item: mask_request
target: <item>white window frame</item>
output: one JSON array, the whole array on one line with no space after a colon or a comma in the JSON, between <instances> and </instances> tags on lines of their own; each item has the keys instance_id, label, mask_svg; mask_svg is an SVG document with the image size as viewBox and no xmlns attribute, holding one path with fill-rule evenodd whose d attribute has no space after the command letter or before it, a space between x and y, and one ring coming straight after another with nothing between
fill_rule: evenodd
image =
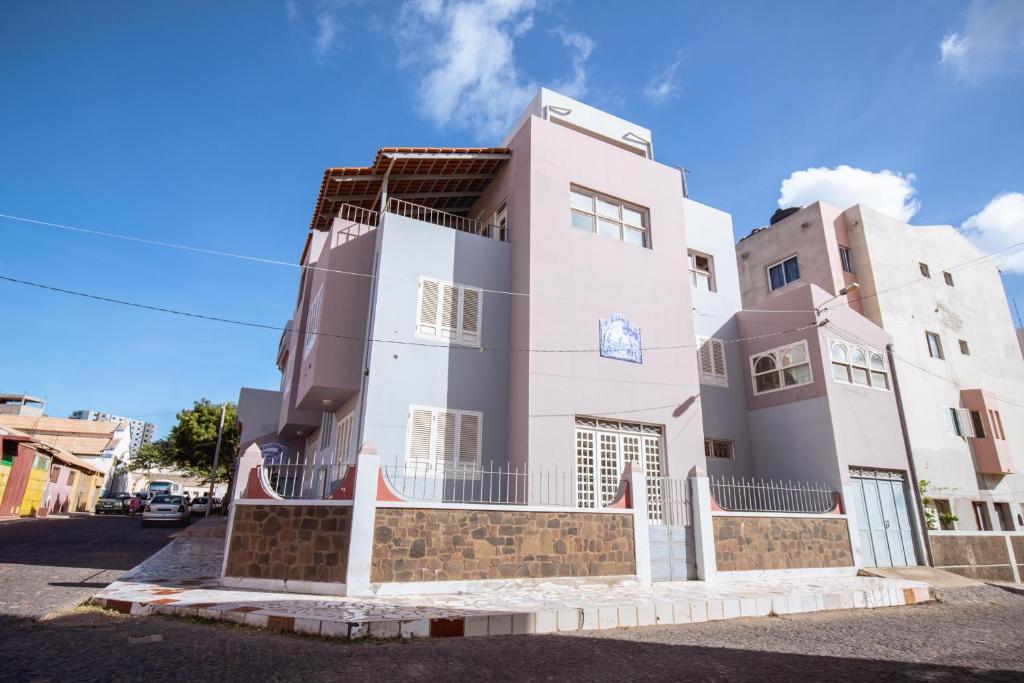
<instances>
[{"instance_id":1,"label":"white window frame","mask_svg":"<svg viewBox=\"0 0 1024 683\"><path fill-rule=\"evenodd\" d=\"M885 356L882 352L869 347L863 346L840 340L827 339L829 360L832 370L831 376L834 381L845 384L882 391L891 391L891 376ZM853 373L855 367L866 371L868 384L863 384L853 380ZM834 346L842 347L846 354L846 361L837 361L832 354ZM842 366L846 368L848 379L844 380L836 376L834 366ZM853 357L853 350L858 350L865 355L865 364L855 363ZM882 370L875 369L871 364L874 357L878 357L882 364ZM884 386L876 385L876 374L882 374L884 378Z\"/></svg>"},{"instance_id":2,"label":"white window frame","mask_svg":"<svg viewBox=\"0 0 1024 683\"><path fill-rule=\"evenodd\" d=\"M570 188L570 227L576 230L583 230L572 223L572 213L591 218L591 233L609 239L614 239L601 233L599 227L600 220L618 225L619 232L618 241L647 249L652 248L650 221L650 212L648 208L573 184ZM591 197L591 209L587 210L573 205L572 198L573 193ZM617 206L617 217L603 215L598 210L598 200ZM641 234L641 244L630 242L625 239L627 229ZM640 214L640 225L627 221L625 215L625 209Z\"/></svg>"},{"instance_id":3,"label":"white window frame","mask_svg":"<svg viewBox=\"0 0 1024 683\"><path fill-rule=\"evenodd\" d=\"M324 287L322 284L318 290L316 296L312 299L307 316L307 321L305 329L304 352L304 356L308 356L315 343L319 329L320 317Z\"/></svg>"},{"instance_id":4,"label":"white window frame","mask_svg":"<svg viewBox=\"0 0 1024 683\"><path fill-rule=\"evenodd\" d=\"M945 360L945 354L942 343L941 334L925 330L926 340L926 344L928 349L929 357L934 359ZM936 342L937 355L932 353L931 340L933 337Z\"/></svg>"},{"instance_id":5,"label":"white window frame","mask_svg":"<svg viewBox=\"0 0 1024 683\"><path fill-rule=\"evenodd\" d=\"M777 291L801 279L802 273L792 280L786 280L785 264L791 260L795 260L797 264L798 274L800 268L799 260L797 254L793 254L777 262L771 264L765 269L768 286L769 291ZM771 276L771 270L778 266L782 266L783 280L783 284L777 287L772 287Z\"/></svg>"},{"instance_id":6,"label":"white window frame","mask_svg":"<svg viewBox=\"0 0 1024 683\"><path fill-rule=\"evenodd\" d=\"M718 338L698 336L696 339L697 343L697 357L699 380L701 384L726 388L729 386L725 342ZM717 346L720 350L721 368L717 367L714 350ZM705 352L711 368L711 373L705 372Z\"/></svg>"},{"instance_id":7,"label":"white window frame","mask_svg":"<svg viewBox=\"0 0 1024 683\"><path fill-rule=\"evenodd\" d=\"M849 247L840 245L839 248L840 261L842 270L847 273L855 274L855 271L852 258L852 252Z\"/></svg>"},{"instance_id":8,"label":"white window frame","mask_svg":"<svg viewBox=\"0 0 1024 683\"><path fill-rule=\"evenodd\" d=\"M945 431L950 434L959 438L972 438L976 436L974 431L973 424L969 409L946 406L942 408L945 427Z\"/></svg>"},{"instance_id":9,"label":"white window frame","mask_svg":"<svg viewBox=\"0 0 1024 683\"><path fill-rule=\"evenodd\" d=\"M483 289L425 276L421 276L417 296L415 333L417 337L444 342L452 345L480 347L482 342L483 310L484 299ZM423 321L422 314L424 287L427 282L435 284L438 291L433 334L427 329L428 325ZM456 322L454 328L446 329L442 323L444 302L443 291L446 286L455 289L456 305ZM467 293L475 293L477 304L476 332L465 329L465 317Z\"/></svg>"},{"instance_id":10,"label":"white window frame","mask_svg":"<svg viewBox=\"0 0 1024 683\"><path fill-rule=\"evenodd\" d=\"M352 438L353 414L351 412L338 421L336 432L336 447L334 455L336 462L347 464L353 464L355 452L351 442Z\"/></svg>"},{"instance_id":11,"label":"white window frame","mask_svg":"<svg viewBox=\"0 0 1024 683\"><path fill-rule=\"evenodd\" d=\"M626 462L633 462L642 468L646 476L649 521L654 524L664 523L667 511L662 500L662 477L667 475L666 453L663 426L644 423L636 423L583 416L577 416L575 422L575 439L576 505L582 508L601 508L612 502L617 492L620 478ZM602 446L608 446L612 452L604 452ZM631 453L635 458L626 458Z\"/></svg>"},{"instance_id":12,"label":"white window frame","mask_svg":"<svg viewBox=\"0 0 1024 683\"><path fill-rule=\"evenodd\" d=\"M735 459L734 440L709 437L705 437L705 457L709 460L726 460L730 461ZM725 445L728 450L728 456L723 457L714 454L716 445Z\"/></svg>"},{"instance_id":13,"label":"white window frame","mask_svg":"<svg viewBox=\"0 0 1024 683\"><path fill-rule=\"evenodd\" d=\"M700 291L716 292L715 268L713 255L688 248L688 254L690 281L692 287ZM706 270L698 267L696 263L697 256L708 260L708 267ZM706 281L707 285L706 289L703 289L697 285L700 280Z\"/></svg>"},{"instance_id":14,"label":"white window frame","mask_svg":"<svg viewBox=\"0 0 1024 683\"><path fill-rule=\"evenodd\" d=\"M808 345L806 340L801 340L797 342L752 354L749 358L749 367L751 379L751 387L754 395L762 395L813 384L814 380L812 363ZM807 381L789 385L785 385L784 370L801 366L806 364L809 372ZM782 356L784 352L800 346L804 351L806 362L786 366L782 366ZM766 375L772 372L779 373L780 387L758 391L757 386L757 376ZM761 372L755 372L756 359L768 356L774 357L775 366L772 370Z\"/></svg>"},{"instance_id":15,"label":"white window frame","mask_svg":"<svg viewBox=\"0 0 1024 683\"><path fill-rule=\"evenodd\" d=\"M409 408L407 415L407 431L405 455L405 466L410 468L425 467L427 472L446 473L479 473L482 461L483 413L478 411L460 410L413 404ZM431 413L431 423L428 444L428 455L427 459L414 458L412 454L413 424L412 417L414 410L425 411ZM438 425L440 416L451 414L455 417L453 451L453 468L449 469L438 462ZM458 461L462 447L462 421L465 416L474 416L477 421L477 439L474 462L470 465Z\"/></svg>"}]
</instances>

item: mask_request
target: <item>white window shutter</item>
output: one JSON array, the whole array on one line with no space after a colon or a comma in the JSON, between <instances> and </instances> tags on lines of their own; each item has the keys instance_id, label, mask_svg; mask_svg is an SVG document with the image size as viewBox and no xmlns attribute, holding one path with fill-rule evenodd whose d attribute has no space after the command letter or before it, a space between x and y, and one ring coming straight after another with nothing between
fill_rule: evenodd
<instances>
[{"instance_id":1,"label":"white window shutter","mask_svg":"<svg viewBox=\"0 0 1024 683\"><path fill-rule=\"evenodd\" d=\"M440 329L442 337L448 339L455 339L457 334L458 324L458 308L459 292L458 288L450 284L440 284L440 297L441 299L439 308L440 318Z\"/></svg>"},{"instance_id":2,"label":"white window shutter","mask_svg":"<svg viewBox=\"0 0 1024 683\"><path fill-rule=\"evenodd\" d=\"M698 355L699 367L702 377L709 377L713 375L713 364L710 346L710 341L706 338L702 337L698 337Z\"/></svg>"},{"instance_id":3,"label":"white window shutter","mask_svg":"<svg viewBox=\"0 0 1024 683\"><path fill-rule=\"evenodd\" d=\"M352 434L352 414L350 414L338 423L338 436L335 456L337 462L344 463L349 463L353 460L351 440Z\"/></svg>"},{"instance_id":4,"label":"white window shutter","mask_svg":"<svg viewBox=\"0 0 1024 683\"><path fill-rule=\"evenodd\" d=\"M971 418L970 411L966 409L958 409L958 416L961 427L961 432L964 437L975 437L976 435L974 428L973 420Z\"/></svg>"},{"instance_id":5,"label":"white window shutter","mask_svg":"<svg viewBox=\"0 0 1024 683\"><path fill-rule=\"evenodd\" d=\"M720 385L727 386L727 376L725 360L724 343L722 340L714 339L710 341L714 368L714 374L717 381Z\"/></svg>"},{"instance_id":6,"label":"white window shutter","mask_svg":"<svg viewBox=\"0 0 1024 683\"><path fill-rule=\"evenodd\" d=\"M462 311L461 334L461 341L474 344L479 343L480 337L479 331L480 309L481 298L479 290L472 288L462 288Z\"/></svg>"},{"instance_id":7,"label":"white window shutter","mask_svg":"<svg viewBox=\"0 0 1024 683\"><path fill-rule=\"evenodd\" d=\"M434 450L434 460L436 468L447 470L452 468L455 463L457 423L457 415L452 411L437 410L436 415L436 423Z\"/></svg>"},{"instance_id":8,"label":"white window shutter","mask_svg":"<svg viewBox=\"0 0 1024 683\"><path fill-rule=\"evenodd\" d=\"M433 418L433 411L422 408L411 408L409 415L409 442L407 462L412 464L425 465L430 464L431 448L431 437Z\"/></svg>"},{"instance_id":9,"label":"white window shutter","mask_svg":"<svg viewBox=\"0 0 1024 683\"><path fill-rule=\"evenodd\" d=\"M956 430L954 425L952 412L954 409L946 407L942 407L942 413L946 432L950 434L956 435Z\"/></svg>"},{"instance_id":10,"label":"white window shutter","mask_svg":"<svg viewBox=\"0 0 1024 683\"><path fill-rule=\"evenodd\" d=\"M420 301L417 328L420 333L430 336L437 336L438 326L439 282L432 280L422 279L420 285Z\"/></svg>"},{"instance_id":11,"label":"white window shutter","mask_svg":"<svg viewBox=\"0 0 1024 683\"><path fill-rule=\"evenodd\" d=\"M473 469L477 467L480 460L480 415L473 413L462 413L460 417L459 432L458 466L465 469Z\"/></svg>"}]
</instances>

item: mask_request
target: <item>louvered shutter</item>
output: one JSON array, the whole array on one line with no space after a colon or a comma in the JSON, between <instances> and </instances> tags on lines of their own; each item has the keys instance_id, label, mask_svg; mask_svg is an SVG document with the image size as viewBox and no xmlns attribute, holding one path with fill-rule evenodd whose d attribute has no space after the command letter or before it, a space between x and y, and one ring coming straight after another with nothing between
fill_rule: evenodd
<instances>
[{"instance_id":1,"label":"louvered shutter","mask_svg":"<svg viewBox=\"0 0 1024 683\"><path fill-rule=\"evenodd\" d=\"M458 288L450 284L441 284L440 327L442 337L448 339L455 339L457 335L458 323Z\"/></svg>"},{"instance_id":2,"label":"louvered shutter","mask_svg":"<svg viewBox=\"0 0 1024 683\"><path fill-rule=\"evenodd\" d=\"M454 412L439 410L436 413L436 427L434 443L435 466L439 469L447 470L452 469L455 463L457 416Z\"/></svg>"},{"instance_id":3,"label":"louvered shutter","mask_svg":"<svg viewBox=\"0 0 1024 683\"><path fill-rule=\"evenodd\" d=\"M480 447L480 416L472 413L464 413L460 415L459 434L458 466L463 469L475 469L479 463Z\"/></svg>"},{"instance_id":4,"label":"louvered shutter","mask_svg":"<svg viewBox=\"0 0 1024 683\"><path fill-rule=\"evenodd\" d=\"M430 336L438 336L438 316L439 282L431 280L423 279L420 284L420 298L419 317L416 329L422 334Z\"/></svg>"},{"instance_id":5,"label":"louvered shutter","mask_svg":"<svg viewBox=\"0 0 1024 683\"><path fill-rule=\"evenodd\" d=\"M351 445L352 429L352 415L348 414L338 425L338 437L335 457L337 462L344 463L350 463L352 460L352 449Z\"/></svg>"},{"instance_id":6,"label":"louvered shutter","mask_svg":"<svg viewBox=\"0 0 1024 683\"><path fill-rule=\"evenodd\" d=\"M420 465L426 465L430 464L431 446L431 438L433 415L433 411L421 408L411 408L409 416L409 442L407 462Z\"/></svg>"},{"instance_id":7,"label":"louvered shutter","mask_svg":"<svg viewBox=\"0 0 1024 683\"><path fill-rule=\"evenodd\" d=\"M946 432L950 434L956 435L956 429L953 420L953 408L943 407L942 412Z\"/></svg>"},{"instance_id":8,"label":"louvered shutter","mask_svg":"<svg viewBox=\"0 0 1024 683\"><path fill-rule=\"evenodd\" d=\"M716 339L710 340L711 353L713 364L713 375L716 383L721 386L727 386L727 378L725 362L724 345L723 341Z\"/></svg>"},{"instance_id":9,"label":"louvered shutter","mask_svg":"<svg viewBox=\"0 0 1024 683\"><path fill-rule=\"evenodd\" d=\"M475 344L479 343L480 337L479 331L480 309L481 298L480 291L472 288L462 288L462 308L461 341L468 343Z\"/></svg>"},{"instance_id":10,"label":"louvered shutter","mask_svg":"<svg viewBox=\"0 0 1024 683\"><path fill-rule=\"evenodd\" d=\"M958 419L961 429L962 436L967 437L976 437L973 422L970 415L970 411L966 409L957 409Z\"/></svg>"},{"instance_id":11,"label":"louvered shutter","mask_svg":"<svg viewBox=\"0 0 1024 683\"><path fill-rule=\"evenodd\" d=\"M702 337L697 337L698 347L698 356L699 370L703 378L710 377L714 374L714 368L710 346L710 340Z\"/></svg>"}]
</instances>

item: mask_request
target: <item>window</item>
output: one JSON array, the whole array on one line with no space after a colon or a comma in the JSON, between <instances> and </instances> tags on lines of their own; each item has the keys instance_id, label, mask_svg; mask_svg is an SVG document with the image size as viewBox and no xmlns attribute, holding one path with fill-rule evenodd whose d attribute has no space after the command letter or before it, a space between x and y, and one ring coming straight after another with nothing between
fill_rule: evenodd
<instances>
[{"instance_id":1,"label":"window","mask_svg":"<svg viewBox=\"0 0 1024 683\"><path fill-rule=\"evenodd\" d=\"M69 470L66 485L71 487L75 481L77 472L74 470Z\"/></svg>"},{"instance_id":2,"label":"window","mask_svg":"<svg viewBox=\"0 0 1024 683\"><path fill-rule=\"evenodd\" d=\"M475 288L421 277L420 284L416 333L422 336L446 340L462 345L479 346L481 337L480 325L481 321L482 290Z\"/></svg>"},{"instance_id":3,"label":"window","mask_svg":"<svg viewBox=\"0 0 1024 683\"><path fill-rule=\"evenodd\" d=\"M724 387L728 387L728 380L726 368L724 341L718 339L697 337L698 349L698 365L701 384Z\"/></svg>"},{"instance_id":4,"label":"window","mask_svg":"<svg viewBox=\"0 0 1024 683\"><path fill-rule=\"evenodd\" d=\"M974 425L971 418L970 411L962 408L947 407L942 409L947 433L962 437L975 437Z\"/></svg>"},{"instance_id":5,"label":"window","mask_svg":"<svg viewBox=\"0 0 1024 683\"><path fill-rule=\"evenodd\" d=\"M926 332L926 338L928 345L929 355L933 358L943 359L944 357L942 349L941 340L938 333Z\"/></svg>"},{"instance_id":6,"label":"window","mask_svg":"<svg viewBox=\"0 0 1024 683\"><path fill-rule=\"evenodd\" d=\"M322 284L310 305L307 321L305 336L304 355L308 355L315 342L319 324L320 313L323 291L323 286Z\"/></svg>"},{"instance_id":7,"label":"window","mask_svg":"<svg viewBox=\"0 0 1024 683\"><path fill-rule=\"evenodd\" d=\"M321 417L321 423L319 435L319 443L318 452L325 453L329 456L334 454L330 453L333 443L333 438L334 416L332 412L324 412ZM324 459L329 462L334 459L331 456Z\"/></svg>"},{"instance_id":8,"label":"window","mask_svg":"<svg viewBox=\"0 0 1024 683\"><path fill-rule=\"evenodd\" d=\"M441 471L472 470L480 467L481 453L482 413L476 412L417 406L411 406L409 412L406 464Z\"/></svg>"},{"instance_id":9,"label":"window","mask_svg":"<svg viewBox=\"0 0 1024 683\"><path fill-rule=\"evenodd\" d=\"M955 530L955 524L956 518L953 512L949 500L933 499L933 504L936 510L940 527L943 530Z\"/></svg>"},{"instance_id":10,"label":"window","mask_svg":"<svg viewBox=\"0 0 1024 683\"><path fill-rule=\"evenodd\" d=\"M977 438L986 438L981 412L974 410L970 410L969 412L974 434Z\"/></svg>"},{"instance_id":11,"label":"window","mask_svg":"<svg viewBox=\"0 0 1024 683\"><path fill-rule=\"evenodd\" d=\"M849 247L840 246L839 249L841 263L843 271L851 274L855 273L853 266L851 253Z\"/></svg>"},{"instance_id":12,"label":"window","mask_svg":"<svg viewBox=\"0 0 1024 683\"><path fill-rule=\"evenodd\" d=\"M991 531L992 529L991 522L986 503L979 501L972 501L972 508L977 529L981 531Z\"/></svg>"},{"instance_id":13,"label":"window","mask_svg":"<svg viewBox=\"0 0 1024 683\"><path fill-rule=\"evenodd\" d=\"M571 224L575 228L643 247L650 248L650 242L647 209L628 204L615 199L572 186L570 194Z\"/></svg>"},{"instance_id":14,"label":"window","mask_svg":"<svg viewBox=\"0 0 1024 683\"><path fill-rule=\"evenodd\" d=\"M56 483L59 479L60 467L54 464L51 468L49 481L52 483Z\"/></svg>"},{"instance_id":15,"label":"window","mask_svg":"<svg viewBox=\"0 0 1024 683\"><path fill-rule=\"evenodd\" d=\"M286 358L284 371L282 375L282 393L285 398L290 394L292 380L293 364L290 357Z\"/></svg>"},{"instance_id":16,"label":"window","mask_svg":"<svg viewBox=\"0 0 1024 683\"><path fill-rule=\"evenodd\" d=\"M1013 518L1009 504L1005 502L996 502L994 505L996 512L996 517L999 524L999 530L1006 531L1014 531Z\"/></svg>"},{"instance_id":17,"label":"window","mask_svg":"<svg viewBox=\"0 0 1024 683\"><path fill-rule=\"evenodd\" d=\"M796 255L785 260L770 266L767 269L770 290L774 290L785 286L799 279L800 277L799 265Z\"/></svg>"},{"instance_id":18,"label":"window","mask_svg":"<svg viewBox=\"0 0 1024 683\"><path fill-rule=\"evenodd\" d=\"M811 383L812 377L806 341L802 341L794 345L783 347L751 356L751 368L755 395Z\"/></svg>"},{"instance_id":19,"label":"window","mask_svg":"<svg viewBox=\"0 0 1024 683\"><path fill-rule=\"evenodd\" d=\"M991 409L988 410L994 438L1002 440L1005 440L1005 435L999 411Z\"/></svg>"},{"instance_id":20,"label":"window","mask_svg":"<svg viewBox=\"0 0 1024 683\"><path fill-rule=\"evenodd\" d=\"M693 287L700 290L713 292L717 290L714 277L714 261L712 256L688 249L690 280Z\"/></svg>"},{"instance_id":21,"label":"window","mask_svg":"<svg viewBox=\"0 0 1024 683\"><path fill-rule=\"evenodd\" d=\"M960 351L962 355L970 355L969 347L966 340L960 339L959 342Z\"/></svg>"},{"instance_id":22,"label":"window","mask_svg":"<svg viewBox=\"0 0 1024 683\"><path fill-rule=\"evenodd\" d=\"M924 263L919 263L919 267L921 275L926 278L930 278L930 271L928 265Z\"/></svg>"},{"instance_id":23,"label":"window","mask_svg":"<svg viewBox=\"0 0 1024 683\"><path fill-rule=\"evenodd\" d=\"M832 373L835 380L842 382L862 385L885 390L889 390L889 379L885 361L881 353L870 349L839 341L830 341L830 355L832 363Z\"/></svg>"},{"instance_id":24,"label":"window","mask_svg":"<svg viewBox=\"0 0 1024 683\"><path fill-rule=\"evenodd\" d=\"M341 463L351 463L354 461L352 443L351 445L352 433L352 415L351 413L338 422L337 433L337 444L335 454L335 461Z\"/></svg>"},{"instance_id":25,"label":"window","mask_svg":"<svg viewBox=\"0 0 1024 683\"><path fill-rule=\"evenodd\" d=\"M943 275L945 283L949 286L954 288L954 282L953 277L950 272L943 271Z\"/></svg>"},{"instance_id":26,"label":"window","mask_svg":"<svg viewBox=\"0 0 1024 683\"><path fill-rule=\"evenodd\" d=\"M586 508L603 507L614 500L625 463L631 462L641 466L646 476L649 521L656 524L664 523L666 511L662 502L663 472L663 428L655 425L624 422L579 416L576 419L576 486L577 506Z\"/></svg>"},{"instance_id":27,"label":"window","mask_svg":"<svg viewBox=\"0 0 1024 683\"><path fill-rule=\"evenodd\" d=\"M732 441L712 438L706 438L704 443L705 447L705 457L711 459L732 460L734 454Z\"/></svg>"},{"instance_id":28,"label":"window","mask_svg":"<svg viewBox=\"0 0 1024 683\"><path fill-rule=\"evenodd\" d=\"M507 241L507 209L506 202L502 202L491 217L489 223L496 228L497 232L496 238L502 241Z\"/></svg>"}]
</instances>

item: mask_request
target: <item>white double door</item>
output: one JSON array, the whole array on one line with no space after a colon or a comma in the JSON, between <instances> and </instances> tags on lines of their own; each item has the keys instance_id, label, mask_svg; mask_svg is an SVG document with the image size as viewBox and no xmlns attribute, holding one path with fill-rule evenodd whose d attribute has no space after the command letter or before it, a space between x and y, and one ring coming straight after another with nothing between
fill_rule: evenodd
<instances>
[{"instance_id":1,"label":"white double door","mask_svg":"<svg viewBox=\"0 0 1024 683\"><path fill-rule=\"evenodd\" d=\"M863 565L881 567L918 565L918 560L905 480L889 473L879 473L873 477L871 473L850 477L854 492Z\"/></svg>"}]
</instances>

